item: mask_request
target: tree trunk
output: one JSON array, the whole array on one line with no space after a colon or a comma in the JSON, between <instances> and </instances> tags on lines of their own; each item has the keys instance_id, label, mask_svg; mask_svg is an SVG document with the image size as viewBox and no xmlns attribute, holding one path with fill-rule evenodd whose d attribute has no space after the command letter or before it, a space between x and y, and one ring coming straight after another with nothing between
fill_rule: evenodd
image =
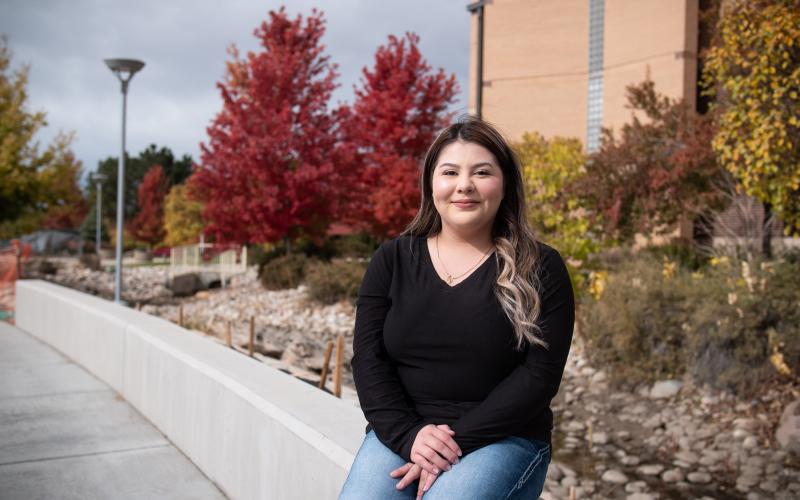
<instances>
[{"instance_id":1,"label":"tree trunk","mask_svg":"<svg viewBox=\"0 0 800 500\"><path fill-rule=\"evenodd\" d=\"M692 240L696 249L700 249L702 251L710 251L713 247L713 229L714 215L710 213L703 213L693 219L692 230Z\"/></svg>"},{"instance_id":2,"label":"tree trunk","mask_svg":"<svg viewBox=\"0 0 800 500\"><path fill-rule=\"evenodd\" d=\"M772 260L772 247L771 243L772 235L773 217L771 205L770 203L763 203L764 214L763 216L761 249L763 257L768 260Z\"/></svg>"}]
</instances>

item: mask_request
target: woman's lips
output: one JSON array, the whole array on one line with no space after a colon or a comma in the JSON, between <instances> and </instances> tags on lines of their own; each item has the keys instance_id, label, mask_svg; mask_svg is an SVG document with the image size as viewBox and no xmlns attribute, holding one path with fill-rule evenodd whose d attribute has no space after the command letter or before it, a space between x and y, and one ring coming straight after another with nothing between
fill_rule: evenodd
<instances>
[{"instance_id":1,"label":"woman's lips","mask_svg":"<svg viewBox=\"0 0 800 500\"><path fill-rule=\"evenodd\" d=\"M474 207L478 205L478 202L453 202L453 204L460 208L467 208Z\"/></svg>"}]
</instances>

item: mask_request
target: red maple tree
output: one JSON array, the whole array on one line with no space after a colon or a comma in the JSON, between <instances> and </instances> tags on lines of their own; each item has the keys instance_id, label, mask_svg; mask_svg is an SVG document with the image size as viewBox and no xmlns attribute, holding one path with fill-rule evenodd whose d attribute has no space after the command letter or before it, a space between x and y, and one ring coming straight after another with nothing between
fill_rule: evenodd
<instances>
[{"instance_id":1,"label":"red maple tree","mask_svg":"<svg viewBox=\"0 0 800 500\"><path fill-rule=\"evenodd\" d=\"M138 199L139 211L128 225L128 229L135 238L152 246L162 242L165 236L164 219L164 200L168 190L168 184L163 169L160 165L154 165L146 173L138 189Z\"/></svg>"},{"instance_id":2,"label":"red maple tree","mask_svg":"<svg viewBox=\"0 0 800 500\"><path fill-rule=\"evenodd\" d=\"M315 10L305 19L299 15L291 20L282 8L268 13L270 18L253 31L262 48L241 58L236 48L231 46L225 79L218 84L224 106L207 129L209 143L201 144L201 160L192 177L193 188L205 204L204 219L208 221L207 233L215 236L218 241L240 243L272 242L304 235L317 238L322 236L337 212L341 192L347 188L337 162L337 129L335 116L326 109L335 86L336 68L325 54L321 39L326 28L322 13Z\"/></svg>"},{"instance_id":3,"label":"red maple tree","mask_svg":"<svg viewBox=\"0 0 800 500\"><path fill-rule=\"evenodd\" d=\"M355 89L354 105L341 109L346 124L344 135L346 142L353 148L355 165L349 172L355 179L351 181L346 208L342 213L343 222L368 231L378 237L395 235L404 229L418 210L420 201L419 186L420 165L429 145L451 118L446 108L454 101L458 86L454 75L446 75L443 69L434 72L418 49L419 36L408 32L402 39L391 35L387 44L377 48L373 68L364 68L360 87Z\"/></svg>"}]
</instances>

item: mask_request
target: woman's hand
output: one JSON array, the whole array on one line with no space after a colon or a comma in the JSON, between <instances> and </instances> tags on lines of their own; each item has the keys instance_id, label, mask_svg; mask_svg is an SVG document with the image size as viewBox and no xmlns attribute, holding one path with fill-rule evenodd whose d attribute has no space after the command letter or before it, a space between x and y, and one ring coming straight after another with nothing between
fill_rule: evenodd
<instances>
[{"instance_id":1,"label":"woman's hand","mask_svg":"<svg viewBox=\"0 0 800 500\"><path fill-rule=\"evenodd\" d=\"M438 476L429 473L416 464L410 462L391 472L389 476L396 478L404 475L404 477L400 480L396 486L397 490L402 490L419 478L418 490L417 495L417 500L420 500L424 494L431 486Z\"/></svg>"},{"instance_id":2,"label":"woman's hand","mask_svg":"<svg viewBox=\"0 0 800 500\"><path fill-rule=\"evenodd\" d=\"M424 470L431 474L435 475L442 471L450 470L451 464L455 464L459 461L458 457L462 455L461 449L452 437L456 433L447 425L438 425L428 424L419 431L413 443L410 455L411 461L418 465Z\"/></svg>"}]
</instances>

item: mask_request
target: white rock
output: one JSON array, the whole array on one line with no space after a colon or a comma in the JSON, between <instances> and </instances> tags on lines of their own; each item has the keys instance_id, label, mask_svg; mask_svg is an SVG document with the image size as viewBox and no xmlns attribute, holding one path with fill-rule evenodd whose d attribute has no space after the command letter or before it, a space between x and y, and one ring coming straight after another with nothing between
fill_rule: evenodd
<instances>
[{"instance_id":1,"label":"white rock","mask_svg":"<svg viewBox=\"0 0 800 500\"><path fill-rule=\"evenodd\" d=\"M676 459L691 464L698 463L699 457L694 452L688 451L680 451L674 455Z\"/></svg>"},{"instance_id":2,"label":"white rock","mask_svg":"<svg viewBox=\"0 0 800 500\"><path fill-rule=\"evenodd\" d=\"M626 500L655 500L658 498L655 494L640 492L636 492L638 493L633 493L626 496Z\"/></svg>"},{"instance_id":3,"label":"white rock","mask_svg":"<svg viewBox=\"0 0 800 500\"><path fill-rule=\"evenodd\" d=\"M591 440L593 444L600 445L607 444L609 441L608 433L604 432L599 431L591 433Z\"/></svg>"},{"instance_id":4,"label":"white rock","mask_svg":"<svg viewBox=\"0 0 800 500\"><path fill-rule=\"evenodd\" d=\"M636 493L645 491L647 488L647 483L643 481L633 481L625 485L625 491L629 493Z\"/></svg>"},{"instance_id":5,"label":"white rock","mask_svg":"<svg viewBox=\"0 0 800 500\"><path fill-rule=\"evenodd\" d=\"M705 484L711 482L711 476L706 472L696 471L694 472L690 472L687 476L687 480L692 483Z\"/></svg>"},{"instance_id":6,"label":"white rock","mask_svg":"<svg viewBox=\"0 0 800 500\"><path fill-rule=\"evenodd\" d=\"M653 399L663 399L672 397L678 394L683 385L682 381L676 380L666 380L662 381L659 381L654 384L650 390L649 396Z\"/></svg>"},{"instance_id":7,"label":"white rock","mask_svg":"<svg viewBox=\"0 0 800 500\"><path fill-rule=\"evenodd\" d=\"M623 465L630 466L635 466L639 464L640 463L640 459L636 456L625 456L620 459L620 461Z\"/></svg>"},{"instance_id":8,"label":"white rock","mask_svg":"<svg viewBox=\"0 0 800 500\"><path fill-rule=\"evenodd\" d=\"M658 475L664 470L664 466L659 464L648 464L639 466L636 470L639 474L650 476Z\"/></svg>"},{"instance_id":9,"label":"white rock","mask_svg":"<svg viewBox=\"0 0 800 500\"><path fill-rule=\"evenodd\" d=\"M627 483L628 479L626 475L620 471L615 469L611 469L604 472L601 477L602 481L618 484L622 484Z\"/></svg>"},{"instance_id":10,"label":"white rock","mask_svg":"<svg viewBox=\"0 0 800 500\"><path fill-rule=\"evenodd\" d=\"M565 476L560 482L561 486L566 488L573 487L578 485L578 481L576 477L569 476Z\"/></svg>"},{"instance_id":11,"label":"white rock","mask_svg":"<svg viewBox=\"0 0 800 500\"><path fill-rule=\"evenodd\" d=\"M669 483L673 483L683 481L684 475L682 471L678 468L675 468L664 471L661 475L661 479L665 482Z\"/></svg>"},{"instance_id":12,"label":"white rock","mask_svg":"<svg viewBox=\"0 0 800 500\"><path fill-rule=\"evenodd\" d=\"M747 436L742 443L742 447L745 449L752 449L757 447L758 443L755 437L753 436Z\"/></svg>"},{"instance_id":13,"label":"white rock","mask_svg":"<svg viewBox=\"0 0 800 500\"><path fill-rule=\"evenodd\" d=\"M576 471L562 463L558 463L561 470L565 476L574 477L578 476L577 475Z\"/></svg>"},{"instance_id":14,"label":"white rock","mask_svg":"<svg viewBox=\"0 0 800 500\"><path fill-rule=\"evenodd\" d=\"M759 488L762 490L773 493L777 491L778 487L778 484L773 480L769 480L762 482L759 484Z\"/></svg>"},{"instance_id":15,"label":"white rock","mask_svg":"<svg viewBox=\"0 0 800 500\"><path fill-rule=\"evenodd\" d=\"M607 379L606 373L601 370L594 373L591 378L591 383L593 384L597 384L605 382Z\"/></svg>"},{"instance_id":16,"label":"white rock","mask_svg":"<svg viewBox=\"0 0 800 500\"><path fill-rule=\"evenodd\" d=\"M546 477L548 480L559 481L564 475L560 467L555 463L551 462L548 467Z\"/></svg>"}]
</instances>

